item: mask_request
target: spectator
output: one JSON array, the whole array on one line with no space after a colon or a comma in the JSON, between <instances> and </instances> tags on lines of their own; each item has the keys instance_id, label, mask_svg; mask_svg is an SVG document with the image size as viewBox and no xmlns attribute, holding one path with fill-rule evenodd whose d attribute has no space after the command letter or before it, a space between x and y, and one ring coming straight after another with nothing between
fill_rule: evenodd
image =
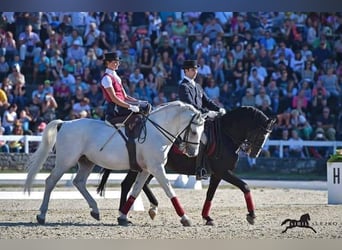
<instances>
[{"instance_id":1,"label":"spectator","mask_svg":"<svg viewBox=\"0 0 342 250\"><path fill-rule=\"evenodd\" d=\"M4 130L4 135L7 135L12 134L15 122L17 119L17 105L12 103L4 113L2 119L2 127L4 127L5 131Z\"/></svg>"},{"instance_id":2,"label":"spectator","mask_svg":"<svg viewBox=\"0 0 342 250\"><path fill-rule=\"evenodd\" d=\"M168 101L167 98L166 98L163 90L161 90L157 93L159 94L155 97L154 96L153 102L153 106L157 106L161 104L166 103Z\"/></svg>"},{"instance_id":3,"label":"spectator","mask_svg":"<svg viewBox=\"0 0 342 250\"><path fill-rule=\"evenodd\" d=\"M298 95L294 96L292 100L292 108L299 110L305 113L309 111L309 101L306 96L305 94L305 90L303 89L302 89L298 92Z\"/></svg>"},{"instance_id":4,"label":"spectator","mask_svg":"<svg viewBox=\"0 0 342 250\"><path fill-rule=\"evenodd\" d=\"M290 133L288 129L286 128L282 129L281 128L280 136L275 138L276 139L284 141L288 141L289 139L289 135ZM290 153L289 146L283 146L283 153L282 157L284 158L288 158L290 157ZM273 150L272 148L269 150L273 151L272 155L276 157L280 157L280 148L279 146L275 146Z\"/></svg>"},{"instance_id":5,"label":"spectator","mask_svg":"<svg viewBox=\"0 0 342 250\"><path fill-rule=\"evenodd\" d=\"M2 140L0 140L0 152L5 153L9 153L10 151L9 146L7 142L8 141ZM0 136L3 135L3 134L5 130L1 125L0 130Z\"/></svg>"},{"instance_id":6,"label":"spectator","mask_svg":"<svg viewBox=\"0 0 342 250\"><path fill-rule=\"evenodd\" d=\"M323 66L324 61L331 57L331 51L328 47L327 45L327 41L323 40L320 43L319 47L313 50L313 57L315 61L316 66L319 68Z\"/></svg>"},{"instance_id":7,"label":"spectator","mask_svg":"<svg viewBox=\"0 0 342 250\"><path fill-rule=\"evenodd\" d=\"M264 101L266 101L269 107L270 105L271 107L271 100L269 96L266 92L266 91L265 87L261 87L259 92L255 97L255 103L256 107L261 108L261 105L262 107Z\"/></svg>"},{"instance_id":8,"label":"spectator","mask_svg":"<svg viewBox=\"0 0 342 250\"><path fill-rule=\"evenodd\" d=\"M16 41L13 36L13 33L10 31L6 31L4 39L2 42L1 47L5 50L4 54L6 61L10 63L14 60L14 56L18 53L17 50L17 46Z\"/></svg>"},{"instance_id":9,"label":"spectator","mask_svg":"<svg viewBox=\"0 0 342 250\"><path fill-rule=\"evenodd\" d=\"M256 106L254 92L253 88L247 88L246 90L246 94L242 97L241 106Z\"/></svg>"},{"instance_id":10,"label":"spectator","mask_svg":"<svg viewBox=\"0 0 342 250\"><path fill-rule=\"evenodd\" d=\"M258 73L257 69L253 67L249 76L248 77L248 81L256 93L259 93L260 88L264 86L264 82L263 79Z\"/></svg>"},{"instance_id":11,"label":"spectator","mask_svg":"<svg viewBox=\"0 0 342 250\"><path fill-rule=\"evenodd\" d=\"M280 99L279 95L280 93L279 88L278 88L275 80L271 79L269 83L267 84L266 88L266 92L269 97L270 95L271 100L271 104L272 112L275 114L279 113L278 112Z\"/></svg>"},{"instance_id":12,"label":"spectator","mask_svg":"<svg viewBox=\"0 0 342 250\"><path fill-rule=\"evenodd\" d=\"M322 81L323 85L327 91L328 100L328 104L330 108L333 108L338 107L338 103L340 102L342 93L341 88L339 84L337 76L334 72L334 70L331 66L327 71L326 74L322 75L320 78Z\"/></svg>"},{"instance_id":13,"label":"spectator","mask_svg":"<svg viewBox=\"0 0 342 250\"><path fill-rule=\"evenodd\" d=\"M288 141L289 141L290 145L289 146L289 157L294 158L305 158L304 150L303 141L299 136L297 131L295 130L291 130L291 135Z\"/></svg>"},{"instance_id":14,"label":"spectator","mask_svg":"<svg viewBox=\"0 0 342 250\"><path fill-rule=\"evenodd\" d=\"M313 61L309 60L304 63L304 67L301 71L301 74L300 79L301 77L302 81L309 81L310 85L311 83L312 85L315 80L315 73L317 72L317 68L316 67L312 62Z\"/></svg>"},{"instance_id":15,"label":"spectator","mask_svg":"<svg viewBox=\"0 0 342 250\"><path fill-rule=\"evenodd\" d=\"M211 18L210 20L209 18L205 26L204 24L203 33L204 35L209 37L210 41L211 44L215 43L218 36L222 36L224 33L224 31L220 23L216 18Z\"/></svg>"},{"instance_id":16,"label":"spectator","mask_svg":"<svg viewBox=\"0 0 342 250\"><path fill-rule=\"evenodd\" d=\"M224 65L224 60L219 52L215 52L217 53L213 56L211 61L213 76L216 82L220 83L218 84L222 84L225 82Z\"/></svg>"},{"instance_id":17,"label":"spectator","mask_svg":"<svg viewBox=\"0 0 342 250\"><path fill-rule=\"evenodd\" d=\"M34 65L33 78L33 83L36 83L41 81L44 79L49 79L50 75L50 60L48 56L47 58L46 51L44 50L42 50L39 55L34 57L33 60Z\"/></svg>"},{"instance_id":18,"label":"spectator","mask_svg":"<svg viewBox=\"0 0 342 250\"><path fill-rule=\"evenodd\" d=\"M206 62L204 57L201 57L198 62L199 65L198 70L198 75L204 79L204 81L211 76L212 76L212 72L210 67Z\"/></svg>"},{"instance_id":19,"label":"spectator","mask_svg":"<svg viewBox=\"0 0 342 250\"><path fill-rule=\"evenodd\" d=\"M130 84L132 84L137 85L139 81L144 79L144 75L141 72L140 68L138 67L136 67L134 71L135 72L132 72L129 76L129 80Z\"/></svg>"},{"instance_id":20,"label":"spectator","mask_svg":"<svg viewBox=\"0 0 342 250\"><path fill-rule=\"evenodd\" d=\"M72 111L74 114L76 118L86 118L84 117L90 116L91 110L89 103L90 103L89 99L87 97L83 97L79 102L75 102L72 107ZM86 112L86 114L82 114L82 112Z\"/></svg>"},{"instance_id":21,"label":"spectator","mask_svg":"<svg viewBox=\"0 0 342 250\"><path fill-rule=\"evenodd\" d=\"M78 61L82 61L85 55L85 51L80 42L78 41L80 40L75 40L74 42L73 40L72 46L67 49L67 55L66 60L74 59L74 60Z\"/></svg>"},{"instance_id":22,"label":"spectator","mask_svg":"<svg viewBox=\"0 0 342 250\"><path fill-rule=\"evenodd\" d=\"M46 94L45 97L44 101L42 102L41 111L41 115L44 122L48 123L53 120L56 119L56 110L58 106L58 105L54 97L50 94Z\"/></svg>"},{"instance_id":23,"label":"spectator","mask_svg":"<svg viewBox=\"0 0 342 250\"><path fill-rule=\"evenodd\" d=\"M0 81L4 80L2 79L6 77L7 77L10 67L8 63L6 62L5 57L6 56L0 55Z\"/></svg>"},{"instance_id":24,"label":"spectator","mask_svg":"<svg viewBox=\"0 0 342 250\"><path fill-rule=\"evenodd\" d=\"M15 141L10 141L9 144L10 152L15 153L23 153L24 151L24 142L22 138L21 140ZM24 135L24 131L23 130L22 125L19 120L16 120L13 124L13 128L12 135Z\"/></svg>"},{"instance_id":25,"label":"spectator","mask_svg":"<svg viewBox=\"0 0 342 250\"><path fill-rule=\"evenodd\" d=\"M152 91L146 83L144 79L143 79L139 81L135 89L135 91L137 95L137 99L148 101L150 103L152 103Z\"/></svg>"},{"instance_id":26,"label":"spectator","mask_svg":"<svg viewBox=\"0 0 342 250\"><path fill-rule=\"evenodd\" d=\"M66 84L70 89L75 85L76 81L76 80L73 74L70 73L66 67L63 67L62 74L60 81Z\"/></svg>"},{"instance_id":27,"label":"spectator","mask_svg":"<svg viewBox=\"0 0 342 250\"><path fill-rule=\"evenodd\" d=\"M70 34L65 36L64 39L63 43L65 44L66 49L68 49L73 45L76 40L78 45L79 43L79 46L83 46L83 40L82 36L80 36L78 31L75 29L73 29Z\"/></svg>"},{"instance_id":28,"label":"spectator","mask_svg":"<svg viewBox=\"0 0 342 250\"><path fill-rule=\"evenodd\" d=\"M227 82L225 83L224 83L220 91L220 99L219 99L223 106L226 110L230 110L234 108L235 106L235 96L232 88Z\"/></svg>"},{"instance_id":29,"label":"spectator","mask_svg":"<svg viewBox=\"0 0 342 250\"><path fill-rule=\"evenodd\" d=\"M194 50L195 54L198 54L199 50L205 61L205 63L208 63L209 61L210 53L212 45L210 44L210 40L208 36L203 36L202 41L201 43L197 44Z\"/></svg>"},{"instance_id":30,"label":"spectator","mask_svg":"<svg viewBox=\"0 0 342 250\"><path fill-rule=\"evenodd\" d=\"M261 38L259 42L261 46L263 46L266 50L269 54L270 53L276 49L277 45L276 41L271 34L272 33L268 30L265 31L265 36Z\"/></svg>"},{"instance_id":31,"label":"spectator","mask_svg":"<svg viewBox=\"0 0 342 250\"><path fill-rule=\"evenodd\" d=\"M30 124L32 120L32 118L28 112L24 109L20 111L19 117L18 119L22 125L23 131L27 133L29 130L30 132Z\"/></svg>"},{"instance_id":32,"label":"spectator","mask_svg":"<svg viewBox=\"0 0 342 250\"><path fill-rule=\"evenodd\" d=\"M172 25L171 30L171 38L173 42L174 47L187 45L186 44L186 41L188 33L188 29L187 24L186 26L181 18L178 18L175 23L175 24Z\"/></svg>"},{"instance_id":33,"label":"spectator","mask_svg":"<svg viewBox=\"0 0 342 250\"><path fill-rule=\"evenodd\" d=\"M37 56L40 54L41 48L39 45L41 44L40 38L38 34L32 31L32 29L33 29L31 24L29 24L25 26L25 31L21 33L20 33L18 41L18 46L20 49L20 59L24 62L27 56L28 56L32 57Z\"/></svg>"},{"instance_id":34,"label":"spectator","mask_svg":"<svg viewBox=\"0 0 342 250\"><path fill-rule=\"evenodd\" d=\"M25 75L20 72L20 68L19 64L14 64L12 67L12 72L8 75L9 83L10 84L12 88L17 84L20 84L20 86L24 86L26 82Z\"/></svg>"},{"instance_id":35,"label":"spectator","mask_svg":"<svg viewBox=\"0 0 342 250\"><path fill-rule=\"evenodd\" d=\"M89 49L89 48L93 46L93 44L97 43L100 37L100 33L101 33L99 29L98 28L96 23L91 22L91 23L88 24L87 29L84 34L84 38L83 36L85 42L84 46Z\"/></svg>"},{"instance_id":36,"label":"spectator","mask_svg":"<svg viewBox=\"0 0 342 250\"><path fill-rule=\"evenodd\" d=\"M144 77L144 80L148 75L148 74L152 72L152 68L155 60L154 54L152 49L148 47L144 47L142 50L142 54L140 55L138 59L138 63L140 68L140 70Z\"/></svg>"},{"instance_id":37,"label":"spectator","mask_svg":"<svg viewBox=\"0 0 342 250\"><path fill-rule=\"evenodd\" d=\"M206 81L208 82L207 86L204 87L204 91L207 95L216 105L221 106L223 105L219 102L220 93L220 89L216 82L214 78L210 78Z\"/></svg>"},{"instance_id":38,"label":"spectator","mask_svg":"<svg viewBox=\"0 0 342 250\"><path fill-rule=\"evenodd\" d=\"M305 140L310 140L313 130L311 126L307 120L304 112L300 112L299 110L295 109L294 108L291 112L290 124L292 128L293 129L297 130L299 137Z\"/></svg>"},{"instance_id":39,"label":"spectator","mask_svg":"<svg viewBox=\"0 0 342 250\"><path fill-rule=\"evenodd\" d=\"M323 129L324 134L328 140L333 141L337 140L336 139L336 131L334 127L335 125L335 120L332 114L330 114L330 108L328 107L324 107L322 112L318 118L316 120L316 133L315 131L316 135L318 131L322 131Z\"/></svg>"},{"instance_id":40,"label":"spectator","mask_svg":"<svg viewBox=\"0 0 342 250\"><path fill-rule=\"evenodd\" d=\"M72 95L73 95L77 92L76 91L77 88L81 88L83 92L84 94L85 92L85 94L89 92L89 84L85 83L83 80L81 75L77 75L75 78L76 81L75 84L71 86L70 90Z\"/></svg>"}]
</instances>

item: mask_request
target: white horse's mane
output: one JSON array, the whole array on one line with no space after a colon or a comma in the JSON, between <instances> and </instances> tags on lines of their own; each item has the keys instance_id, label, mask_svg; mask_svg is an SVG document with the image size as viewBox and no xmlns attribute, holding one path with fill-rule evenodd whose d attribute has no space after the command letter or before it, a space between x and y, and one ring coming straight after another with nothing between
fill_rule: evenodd
<instances>
[{"instance_id":1,"label":"white horse's mane","mask_svg":"<svg viewBox=\"0 0 342 250\"><path fill-rule=\"evenodd\" d=\"M200 111L193 107L193 105L189 104L186 103L178 100L175 101L167 102L159 105L155 107L155 109L151 112L154 113L161 111L159 110L164 110L165 108L169 108L175 106L179 106L187 108L192 111L196 113L200 113L198 112Z\"/></svg>"}]
</instances>

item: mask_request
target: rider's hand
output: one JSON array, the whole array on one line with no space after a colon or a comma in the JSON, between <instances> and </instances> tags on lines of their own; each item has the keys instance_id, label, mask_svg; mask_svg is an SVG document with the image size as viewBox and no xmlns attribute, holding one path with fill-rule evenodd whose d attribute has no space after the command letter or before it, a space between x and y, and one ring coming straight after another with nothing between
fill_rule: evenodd
<instances>
[{"instance_id":1,"label":"rider's hand","mask_svg":"<svg viewBox=\"0 0 342 250\"><path fill-rule=\"evenodd\" d=\"M225 115L226 114L226 110L224 108L220 108L218 112L219 112L221 116Z\"/></svg>"},{"instance_id":2,"label":"rider's hand","mask_svg":"<svg viewBox=\"0 0 342 250\"><path fill-rule=\"evenodd\" d=\"M215 111L208 111L207 116L212 119L216 117L218 113Z\"/></svg>"},{"instance_id":3,"label":"rider's hand","mask_svg":"<svg viewBox=\"0 0 342 250\"><path fill-rule=\"evenodd\" d=\"M139 106L135 105L130 105L128 109L136 113L140 111Z\"/></svg>"}]
</instances>

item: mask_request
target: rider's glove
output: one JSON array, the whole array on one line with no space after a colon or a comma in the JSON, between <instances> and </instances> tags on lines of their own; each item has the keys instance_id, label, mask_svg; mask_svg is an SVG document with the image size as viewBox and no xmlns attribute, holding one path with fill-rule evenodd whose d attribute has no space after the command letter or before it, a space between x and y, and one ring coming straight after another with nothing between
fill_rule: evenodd
<instances>
[{"instance_id":1,"label":"rider's glove","mask_svg":"<svg viewBox=\"0 0 342 250\"><path fill-rule=\"evenodd\" d=\"M218 113L215 111L208 111L207 116L212 119L216 117Z\"/></svg>"},{"instance_id":2,"label":"rider's glove","mask_svg":"<svg viewBox=\"0 0 342 250\"><path fill-rule=\"evenodd\" d=\"M224 108L220 108L218 112L219 112L221 116L225 115L226 114L226 110Z\"/></svg>"},{"instance_id":3,"label":"rider's glove","mask_svg":"<svg viewBox=\"0 0 342 250\"><path fill-rule=\"evenodd\" d=\"M128 109L136 113L140 111L139 106L134 105L130 105Z\"/></svg>"}]
</instances>

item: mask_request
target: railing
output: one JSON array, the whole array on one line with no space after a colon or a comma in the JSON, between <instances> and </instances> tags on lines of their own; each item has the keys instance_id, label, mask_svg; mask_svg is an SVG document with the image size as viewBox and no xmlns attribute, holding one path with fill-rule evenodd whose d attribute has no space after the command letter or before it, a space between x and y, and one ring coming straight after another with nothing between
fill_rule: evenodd
<instances>
[{"instance_id":1,"label":"railing","mask_svg":"<svg viewBox=\"0 0 342 250\"><path fill-rule=\"evenodd\" d=\"M312 140L298 141L298 142L282 140L268 140L265 144L265 146L279 146L279 157L282 158L283 158L283 152L284 146L288 146L292 145L296 146L298 145L302 146L321 147L332 147L333 149L332 153L333 152L335 152L337 148L342 148L342 141L316 141Z\"/></svg>"},{"instance_id":2,"label":"railing","mask_svg":"<svg viewBox=\"0 0 342 250\"><path fill-rule=\"evenodd\" d=\"M280 158L283 158L283 150L284 146L297 145L307 146L318 147L331 147L333 148L333 152L335 152L337 148L342 148L342 141L320 141L306 140L302 142L297 142L281 140L269 140L264 144L267 146L279 146L279 154ZM3 140L8 142L13 141L23 141L24 143L24 150L25 154L30 152L29 147L29 143L32 142L40 142L41 140L41 136L26 135L22 136L18 135L0 135L0 140Z\"/></svg>"}]
</instances>

